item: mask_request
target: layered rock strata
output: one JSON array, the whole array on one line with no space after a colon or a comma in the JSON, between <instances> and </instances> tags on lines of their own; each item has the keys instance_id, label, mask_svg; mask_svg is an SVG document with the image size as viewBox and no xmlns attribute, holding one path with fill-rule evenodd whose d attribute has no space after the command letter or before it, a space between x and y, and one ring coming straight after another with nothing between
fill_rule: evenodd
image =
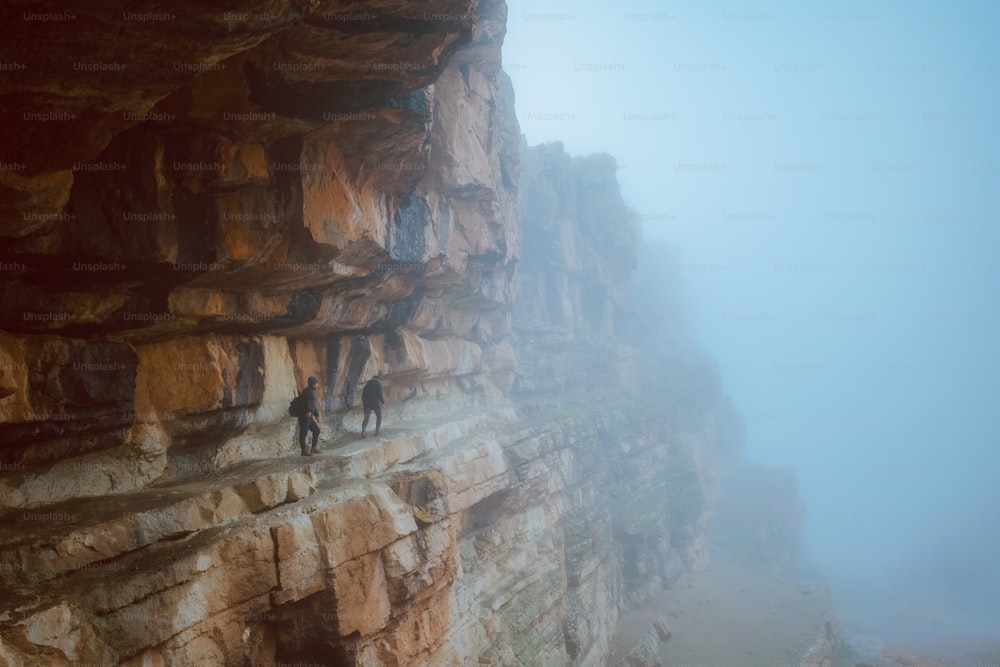
<instances>
[{"instance_id":1,"label":"layered rock strata","mask_svg":"<svg viewBox=\"0 0 1000 667\"><path fill-rule=\"evenodd\" d=\"M554 146L522 153L510 86L499 65L506 9L500 2L437 0L427 3L254 2L68 10L52 3L8 2L0 12L5 54L24 69L4 69L0 214L3 324L0 331L0 587L0 659L14 665L125 664L600 665L606 660L620 609L707 560L707 493L718 452L732 449L717 380L705 365L654 357L668 377L639 374L646 351L620 342L615 320L625 307L636 234L606 156L574 161ZM310 374L321 378L326 433L319 457L299 458L285 406ZM388 404L384 437L358 439L360 386L375 372L384 375ZM531 195L518 213L519 179Z\"/></svg>"},{"instance_id":2,"label":"layered rock strata","mask_svg":"<svg viewBox=\"0 0 1000 667\"><path fill-rule=\"evenodd\" d=\"M19 120L4 124L11 163L5 201L19 208L5 215L2 294L2 458L8 467L0 497L8 507L29 507L82 495L125 492L224 468L245 458L279 453L266 429L281 424L288 401L309 374L321 377L326 410L334 414L357 405L359 385L377 371L391 376L390 397L397 406L454 393L456 404L499 397L513 379L513 356L503 338L509 328L513 261L518 251L516 208L517 134L508 82L498 72L504 5L442 2L431 7L357 3L349 9L334 3L175 8L176 18L154 26L97 9L63 22L28 18L61 16L54 7L7 5L10 48L23 57L27 71L7 84L8 108L41 108L78 117L75 122ZM74 64L86 60L121 63L132 77L99 71L70 72ZM72 32L52 54L27 48ZM107 44L98 29L117 24L116 39ZM64 197L44 189L49 181L67 183ZM42 132L59 150L44 150L34 133ZM250 430L265 436L243 439L234 452L232 440ZM64 483L69 465L76 465L73 484Z\"/></svg>"}]
</instances>

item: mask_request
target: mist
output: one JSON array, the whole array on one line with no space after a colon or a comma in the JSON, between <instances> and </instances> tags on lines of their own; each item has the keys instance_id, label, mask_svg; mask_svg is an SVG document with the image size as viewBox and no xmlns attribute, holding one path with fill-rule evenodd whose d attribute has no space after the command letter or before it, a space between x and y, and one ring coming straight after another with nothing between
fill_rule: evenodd
<instances>
[{"instance_id":1,"label":"mist","mask_svg":"<svg viewBox=\"0 0 1000 667\"><path fill-rule=\"evenodd\" d=\"M677 2L571 3L510 1L503 65L513 79L519 123L529 145L560 140L571 154L613 154L626 201L638 211L647 246L672 248L661 258L682 281L667 306L717 362L724 386L745 421L747 459L794 471L806 513L802 543L803 565L832 583L835 609L848 631L894 639L995 635L1000 625L1000 531L998 398L1000 319L1000 214L1000 133L997 128L1000 69L1000 8L981 2L798 3Z\"/></svg>"}]
</instances>

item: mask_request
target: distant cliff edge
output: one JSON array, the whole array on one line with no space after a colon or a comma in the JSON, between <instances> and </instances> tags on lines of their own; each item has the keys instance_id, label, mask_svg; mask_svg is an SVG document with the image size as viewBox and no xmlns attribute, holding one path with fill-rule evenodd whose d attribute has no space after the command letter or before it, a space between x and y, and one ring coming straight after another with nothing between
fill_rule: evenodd
<instances>
[{"instance_id":1,"label":"distant cliff edge","mask_svg":"<svg viewBox=\"0 0 1000 667\"><path fill-rule=\"evenodd\" d=\"M0 526L0 660L13 665L123 664L532 665L603 665L609 660L620 613L709 560L710 492L721 465L739 455L742 429L711 361L633 296L639 226L619 193L612 157L570 158L559 145L522 146L509 80L499 66L507 12L502 1L422 3L246 3L226 11L195 1L136 15L98 7L71 14L53 3L11 2L0 9L6 48L26 69L6 82L0 178ZM286 405L309 376L318 376L324 401L322 455L299 457ZM382 437L360 439L360 387L376 372L384 377L387 405Z\"/></svg>"}]
</instances>

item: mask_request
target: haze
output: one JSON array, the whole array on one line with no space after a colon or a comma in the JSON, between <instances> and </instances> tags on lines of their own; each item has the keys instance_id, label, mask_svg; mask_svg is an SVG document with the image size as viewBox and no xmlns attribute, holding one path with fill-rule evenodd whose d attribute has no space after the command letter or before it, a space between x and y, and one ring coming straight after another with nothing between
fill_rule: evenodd
<instances>
[{"instance_id":1,"label":"haze","mask_svg":"<svg viewBox=\"0 0 1000 667\"><path fill-rule=\"evenodd\" d=\"M746 421L748 459L795 470L808 516L803 557L835 583L834 598L848 624L900 635L988 634L1000 627L995 600L1000 597L998 385L1000 251L1000 134L997 129L1000 70L1000 7L984 2L782 3L686 2L566 3L510 0L504 63L516 90L518 117L529 145L560 140L573 155L607 151L617 159L625 198L640 214L647 246L675 265L682 277L687 319L697 339L718 361L726 388Z\"/></svg>"}]
</instances>

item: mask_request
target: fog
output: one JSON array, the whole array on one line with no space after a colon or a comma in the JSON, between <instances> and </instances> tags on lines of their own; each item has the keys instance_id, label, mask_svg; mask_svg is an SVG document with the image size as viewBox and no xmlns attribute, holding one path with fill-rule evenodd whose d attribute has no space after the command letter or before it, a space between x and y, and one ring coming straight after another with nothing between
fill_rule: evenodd
<instances>
[{"instance_id":1,"label":"fog","mask_svg":"<svg viewBox=\"0 0 1000 667\"><path fill-rule=\"evenodd\" d=\"M995 633L1000 626L999 390L1000 218L1000 107L1000 5L984 2L651 2L599 3L510 0L504 64L514 83L519 123L530 145L560 140L572 154L608 152L617 158L624 197L640 214L647 243L670 244L692 332L719 364L725 388L746 420L747 459L796 471L807 515L802 544L805 563L834 583L834 600L847 628L904 637Z\"/></svg>"}]
</instances>

